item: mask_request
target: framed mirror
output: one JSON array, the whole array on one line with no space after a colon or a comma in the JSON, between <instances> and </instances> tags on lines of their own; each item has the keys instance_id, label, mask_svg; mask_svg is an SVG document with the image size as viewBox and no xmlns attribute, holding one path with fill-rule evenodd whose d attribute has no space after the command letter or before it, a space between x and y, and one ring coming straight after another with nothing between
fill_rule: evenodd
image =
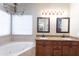
<instances>
[{"instance_id":1,"label":"framed mirror","mask_svg":"<svg viewBox=\"0 0 79 59\"><path fill-rule=\"evenodd\" d=\"M37 32L40 33L49 33L50 31L50 18L48 17L37 17Z\"/></svg>"},{"instance_id":2,"label":"framed mirror","mask_svg":"<svg viewBox=\"0 0 79 59\"><path fill-rule=\"evenodd\" d=\"M57 18L57 19L56 32L59 33L69 33L70 25L70 18L68 17L64 17L62 18Z\"/></svg>"}]
</instances>

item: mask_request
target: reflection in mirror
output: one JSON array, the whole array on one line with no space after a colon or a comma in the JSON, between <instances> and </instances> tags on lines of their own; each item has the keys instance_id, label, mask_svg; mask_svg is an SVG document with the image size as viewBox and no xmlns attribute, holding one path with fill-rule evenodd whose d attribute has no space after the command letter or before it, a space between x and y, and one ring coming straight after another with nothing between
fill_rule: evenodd
<instances>
[{"instance_id":1,"label":"reflection in mirror","mask_svg":"<svg viewBox=\"0 0 79 59\"><path fill-rule=\"evenodd\" d=\"M57 26L56 31L58 33L69 33L70 22L70 18L68 17L64 17L62 18L57 18L57 24L56 28Z\"/></svg>"},{"instance_id":2,"label":"reflection in mirror","mask_svg":"<svg viewBox=\"0 0 79 59\"><path fill-rule=\"evenodd\" d=\"M46 33L50 32L50 18L48 17L37 17L37 32L42 33Z\"/></svg>"}]
</instances>

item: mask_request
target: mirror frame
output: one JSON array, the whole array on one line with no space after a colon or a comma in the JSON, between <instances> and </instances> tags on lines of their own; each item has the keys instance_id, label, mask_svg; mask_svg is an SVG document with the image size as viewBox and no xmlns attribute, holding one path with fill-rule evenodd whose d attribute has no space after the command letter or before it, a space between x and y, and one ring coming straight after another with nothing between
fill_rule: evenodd
<instances>
[{"instance_id":1,"label":"mirror frame","mask_svg":"<svg viewBox=\"0 0 79 59\"><path fill-rule=\"evenodd\" d=\"M49 33L50 31L50 18L48 17L37 17L37 33ZM40 19L43 19L48 20L48 31L40 31L39 28L39 23Z\"/></svg>"},{"instance_id":2,"label":"mirror frame","mask_svg":"<svg viewBox=\"0 0 79 59\"><path fill-rule=\"evenodd\" d=\"M68 17L64 17L60 18L57 18L56 25L56 33L69 33L70 31L70 18ZM58 20L63 20L64 19L68 20L68 30L66 31L60 31L58 27L59 27L58 22L59 24Z\"/></svg>"}]
</instances>

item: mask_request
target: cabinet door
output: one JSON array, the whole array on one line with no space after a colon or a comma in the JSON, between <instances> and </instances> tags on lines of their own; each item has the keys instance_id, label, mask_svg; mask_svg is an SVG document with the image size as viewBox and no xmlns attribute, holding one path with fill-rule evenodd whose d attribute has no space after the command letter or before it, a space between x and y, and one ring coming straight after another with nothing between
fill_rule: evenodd
<instances>
[{"instance_id":1,"label":"cabinet door","mask_svg":"<svg viewBox=\"0 0 79 59\"><path fill-rule=\"evenodd\" d=\"M77 46L71 46L67 45L69 46L63 46L63 51L62 51L64 56L75 56L76 54L76 49L75 51L76 47Z\"/></svg>"},{"instance_id":2,"label":"cabinet door","mask_svg":"<svg viewBox=\"0 0 79 59\"><path fill-rule=\"evenodd\" d=\"M46 45L45 48L45 55L48 56L52 56L52 49L50 45Z\"/></svg>"},{"instance_id":3,"label":"cabinet door","mask_svg":"<svg viewBox=\"0 0 79 59\"><path fill-rule=\"evenodd\" d=\"M36 55L39 56L44 56L45 54L45 47L44 47L41 45L36 45Z\"/></svg>"},{"instance_id":4,"label":"cabinet door","mask_svg":"<svg viewBox=\"0 0 79 59\"><path fill-rule=\"evenodd\" d=\"M62 54L62 50L60 45L53 45L52 48L52 55L55 56L61 56Z\"/></svg>"},{"instance_id":5,"label":"cabinet door","mask_svg":"<svg viewBox=\"0 0 79 59\"><path fill-rule=\"evenodd\" d=\"M39 56L51 56L52 55L51 52L52 49L51 48L49 45L37 45L36 48L36 55Z\"/></svg>"},{"instance_id":6,"label":"cabinet door","mask_svg":"<svg viewBox=\"0 0 79 59\"><path fill-rule=\"evenodd\" d=\"M75 46L78 47L74 50L76 50L76 56L79 56L79 46Z\"/></svg>"},{"instance_id":7,"label":"cabinet door","mask_svg":"<svg viewBox=\"0 0 79 59\"><path fill-rule=\"evenodd\" d=\"M54 56L62 56L61 50L53 50L54 52Z\"/></svg>"}]
</instances>

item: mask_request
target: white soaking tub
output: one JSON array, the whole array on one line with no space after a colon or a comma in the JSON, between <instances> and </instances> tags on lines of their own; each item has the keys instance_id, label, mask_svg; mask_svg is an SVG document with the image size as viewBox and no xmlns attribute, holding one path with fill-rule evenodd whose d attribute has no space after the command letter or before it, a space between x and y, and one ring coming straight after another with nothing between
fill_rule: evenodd
<instances>
[{"instance_id":1,"label":"white soaking tub","mask_svg":"<svg viewBox=\"0 0 79 59\"><path fill-rule=\"evenodd\" d=\"M33 48L34 46L35 48L35 44L32 42L11 42L13 43L9 43L0 47L0 56L17 56L21 54L26 51L28 51L28 50Z\"/></svg>"}]
</instances>

